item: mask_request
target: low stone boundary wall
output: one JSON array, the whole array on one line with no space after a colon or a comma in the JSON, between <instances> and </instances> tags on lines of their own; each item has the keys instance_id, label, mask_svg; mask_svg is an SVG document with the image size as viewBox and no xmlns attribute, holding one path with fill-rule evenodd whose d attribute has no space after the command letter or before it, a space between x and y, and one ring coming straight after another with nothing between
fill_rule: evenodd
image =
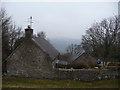
<instances>
[{"instance_id":1,"label":"low stone boundary wall","mask_svg":"<svg viewBox=\"0 0 120 90\"><path fill-rule=\"evenodd\" d=\"M27 76L23 75L25 76L19 75L13 75L5 74L8 76L24 77L31 78L35 78L44 80L47 79L52 79L50 80L57 79L69 79L74 80L89 81L100 80L110 78L120 78L120 72L119 74L120 67L106 67L106 69L100 70L93 70L87 69L89 70L85 69L54 69L52 73L52 70L50 75L50 73L44 73L44 71L40 73L42 74L38 76L40 77L35 77Z\"/></svg>"},{"instance_id":2,"label":"low stone boundary wall","mask_svg":"<svg viewBox=\"0 0 120 90\"><path fill-rule=\"evenodd\" d=\"M115 71L120 71L120 66L106 66L106 70L107 69Z\"/></svg>"},{"instance_id":3,"label":"low stone boundary wall","mask_svg":"<svg viewBox=\"0 0 120 90\"><path fill-rule=\"evenodd\" d=\"M69 79L76 80L87 81L91 81L104 79L111 78L115 78L119 77L119 75L118 70L111 70L107 69L103 70L87 70L83 69L85 70L79 69L72 69L74 70L68 69L56 69L55 72L57 76L57 78L62 79Z\"/></svg>"}]
</instances>

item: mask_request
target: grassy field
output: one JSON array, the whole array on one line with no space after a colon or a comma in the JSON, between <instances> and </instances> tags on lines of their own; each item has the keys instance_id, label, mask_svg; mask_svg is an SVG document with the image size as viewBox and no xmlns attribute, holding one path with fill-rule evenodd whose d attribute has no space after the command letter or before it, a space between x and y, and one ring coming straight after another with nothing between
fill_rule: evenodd
<instances>
[{"instance_id":1,"label":"grassy field","mask_svg":"<svg viewBox=\"0 0 120 90\"><path fill-rule=\"evenodd\" d=\"M118 88L119 85L117 84L119 84L118 79L103 80L90 82L77 81L73 80L44 80L25 78L9 77L3 77L2 85L3 83L3 88Z\"/></svg>"}]
</instances>

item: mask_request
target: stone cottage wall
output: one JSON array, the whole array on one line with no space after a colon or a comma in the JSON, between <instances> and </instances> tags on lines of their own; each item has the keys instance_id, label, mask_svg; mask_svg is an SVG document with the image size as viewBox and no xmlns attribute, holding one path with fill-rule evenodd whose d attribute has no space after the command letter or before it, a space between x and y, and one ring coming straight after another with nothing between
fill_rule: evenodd
<instances>
[{"instance_id":1,"label":"stone cottage wall","mask_svg":"<svg viewBox=\"0 0 120 90\"><path fill-rule=\"evenodd\" d=\"M76 80L87 81L91 81L104 79L111 78L115 78L119 77L119 75L118 70L112 70L108 69L104 70L84 70L80 69L82 70L78 69L69 70L67 69L58 69L60 70L56 69L55 71L57 75L56 79L57 78L62 79L69 79Z\"/></svg>"},{"instance_id":2,"label":"stone cottage wall","mask_svg":"<svg viewBox=\"0 0 120 90\"><path fill-rule=\"evenodd\" d=\"M7 58L7 75L12 76L26 77L39 78L43 79L44 78L52 78L53 75L54 77L52 70L52 64L51 64L52 62L49 58L49 61L47 56L46 58L46 54L35 44L30 40L29 40L27 41L26 41L17 48L17 50L12 53L12 55Z\"/></svg>"},{"instance_id":3,"label":"stone cottage wall","mask_svg":"<svg viewBox=\"0 0 120 90\"><path fill-rule=\"evenodd\" d=\"M88 68L93 67L97 65L96 59L91 56L88 54L85 53L80 56L75 60L71 62L69 66L77 69L82 68Z\"/></svg>"}]
</instances>

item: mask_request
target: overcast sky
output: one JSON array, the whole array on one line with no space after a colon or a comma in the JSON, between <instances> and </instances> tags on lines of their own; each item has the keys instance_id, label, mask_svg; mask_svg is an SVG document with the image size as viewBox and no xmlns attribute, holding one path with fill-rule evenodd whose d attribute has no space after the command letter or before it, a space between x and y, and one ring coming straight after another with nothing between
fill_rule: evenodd
<instances>
[{"instance_id":1,"label":"overcast sky","mask_svg":"<svg viewBox=\"0 0 120 90\"><path fill-rule=\"evenodd\" d=\"M7 3L2 3L2 6L5 7L7 12L9 16L12 16L12 18L16 23L18 26L22 26L23 29L27 27L28 23L28 18L32 15L34 24L33 22L34 33L36 33L40 31L42 31L46 32L47 37L50 38L56 38L61 37L77 39L81 39L81 35L85 34L85 30L87 30L93 23L98 22L99 22L105 18L108 18L118 14L118 3L116 2L42 2L44 3L40 2L5 2Z\"/></svg>"}]
</instances>

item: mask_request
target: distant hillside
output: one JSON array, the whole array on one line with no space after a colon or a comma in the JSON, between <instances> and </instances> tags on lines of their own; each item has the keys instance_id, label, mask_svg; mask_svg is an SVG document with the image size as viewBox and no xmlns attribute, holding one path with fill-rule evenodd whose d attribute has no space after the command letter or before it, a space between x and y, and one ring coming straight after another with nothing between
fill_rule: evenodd
<instances>
[{"instance_id":1,"label":"distant hillside","mask_svg":"<svg viewBox=\"0 0 120 90\"><path fill-rule=\"evenodd\" d=\"M80 39L76 39L62 38L50 38L49 40L52 45L61 53L65 53L65 51L66 47L67 47L71 44L80 44L81 42L81 40Z\"/></svg>"}]
</instances>

